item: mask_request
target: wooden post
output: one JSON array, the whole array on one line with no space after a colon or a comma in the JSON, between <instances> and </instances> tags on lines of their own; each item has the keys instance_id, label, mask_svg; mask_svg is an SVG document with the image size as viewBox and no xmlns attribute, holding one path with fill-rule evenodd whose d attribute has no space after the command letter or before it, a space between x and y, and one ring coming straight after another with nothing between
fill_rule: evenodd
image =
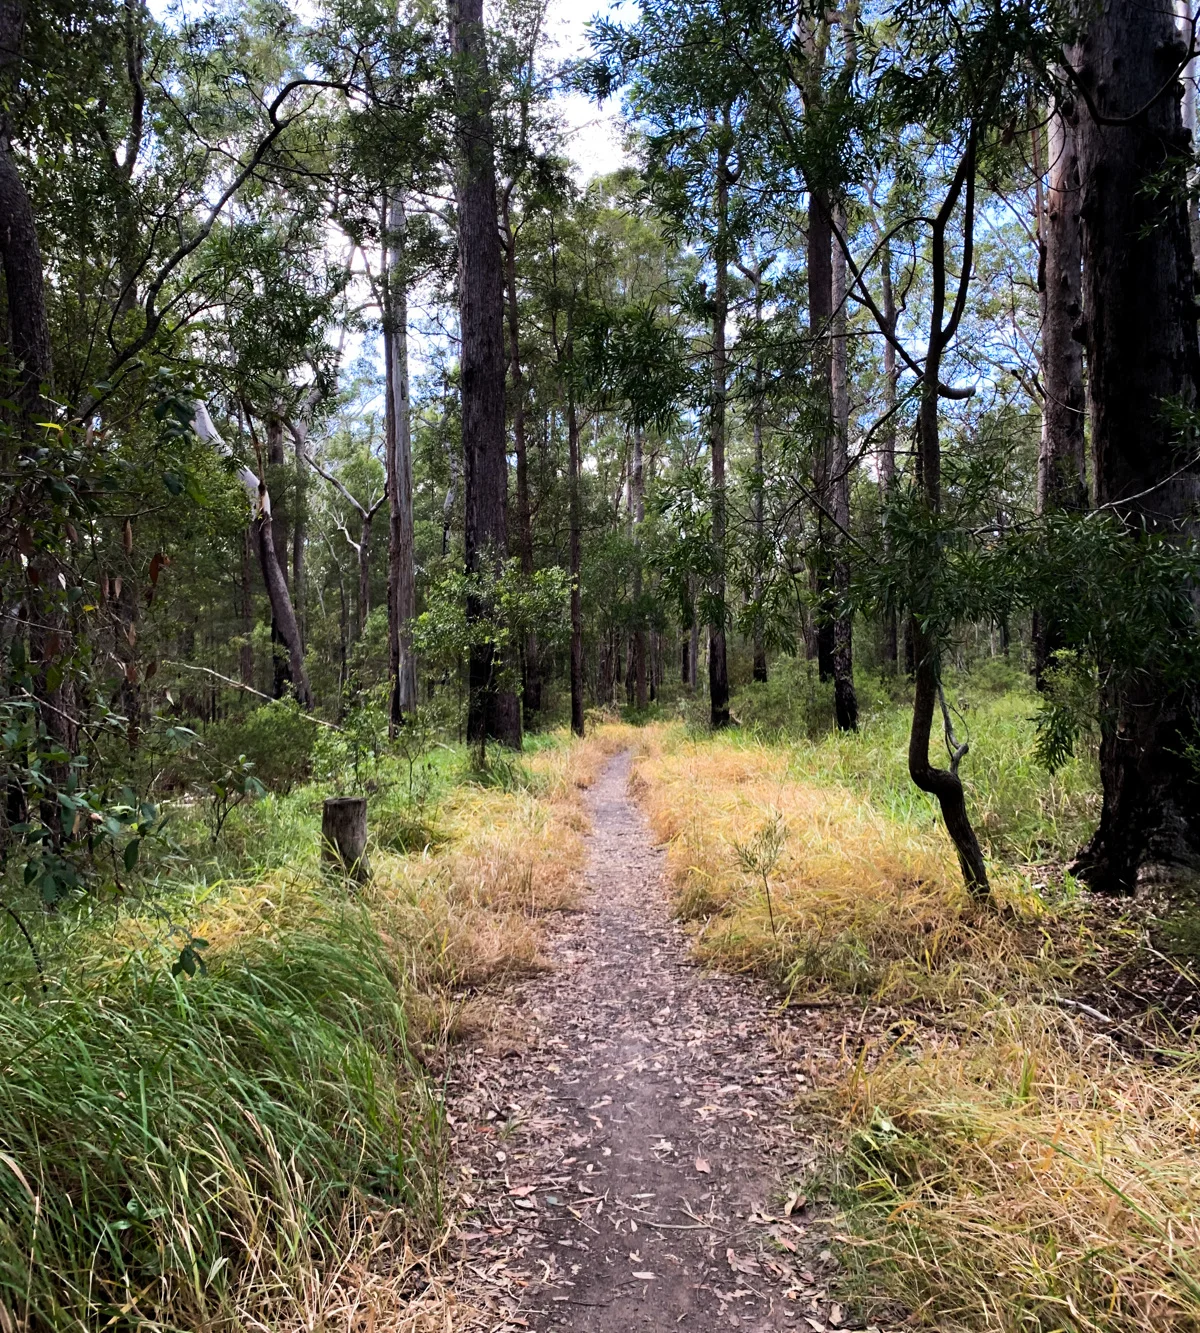
<instances>
[{"instance_id":1,"label":"wooden post","mask_svg":"<svg viewBox=\"0 0 1200 1333\"><path fill-rule=\"evenodd\" d=\"M340 867L345 874L361 882L369 877L369 867L366 855L367 831L367 801L365 797L335 797L324 800L322 827L322 857L324 861Z\"/></svg>"}]
</instances>

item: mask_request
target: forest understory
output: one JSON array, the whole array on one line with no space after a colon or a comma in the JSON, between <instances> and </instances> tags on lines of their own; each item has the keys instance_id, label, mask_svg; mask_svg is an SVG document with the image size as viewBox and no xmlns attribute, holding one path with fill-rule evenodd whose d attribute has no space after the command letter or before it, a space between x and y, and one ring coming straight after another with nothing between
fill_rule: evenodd
<instances>
[{"instance_id":1,"label":"forest understory","mask_svg":"<svg viewBox=\"0 0 1200 1333\"><path fill-rule=\"evenodd\" d=\"M667 1328L970 1333L1200 1333L1200 0L621 0L382 0L0 0L0 1333L626 1333Z\"/></svg>"},{"instance_id":2,"label":"forest understory","mask_svg":"<svg viewBox=\"0 0 1200 1333\"><path fill-rule=\"evenodd\" d=\"M972 903L929 803L902 783L903 709L882 689L859 734L795 738L796 693L750 687L734 706L751 724L715 736L682 720L624 724L600 716L586 741L552 732L478 776L455 746L369 762L372 879L362 888L320 869L317 786L237 806L213 849L201 809L184 802L176 835L183 876L168 893L80 914L69 931L40 932L37 964L17 931L3 934L5 971L40 1002L3 1008L6 1221L0 1233L0 1306L8 1327L497 1329L665 1327L686 1313L692 1328L1184 1329L1200 1319L1194 947L1200 907L1189 897L1096 903L1063 868L1097 798L1086 754L1051 779L1028 761L1031 693L999 668L953 684L979 738L970 782L1000 872L991 909ZM790 738L768 720L784 698L793 714ZM200 967L170 969L192 947Z\"/></svg>"}]
</instances>

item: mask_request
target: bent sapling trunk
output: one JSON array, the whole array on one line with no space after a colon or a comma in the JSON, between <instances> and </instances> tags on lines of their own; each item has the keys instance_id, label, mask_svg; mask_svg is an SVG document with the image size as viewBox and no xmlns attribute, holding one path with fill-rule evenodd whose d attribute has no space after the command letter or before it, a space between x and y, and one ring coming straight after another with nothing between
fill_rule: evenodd
<instances>
[{"instance_id":1,"label":"bent sapling trunk","mask_svg":"<svg viewBox=\"0 0 1200 1333\"><path fill-rule=\"evenodd\" d=\"M917 652L914 705L908 760L910 777L919 789L936 797L947 829L955 848L967 890L975 899L986 899L991 895L983 853L967 812L963 785L958 772L959 766L969 749L969 742L958 742L942 689L935 645L913 619L911 630ZM929 751L935 707L941 706L945 738L950 761L949 769L938 768L931 763Z\"/></svg>"}]
</instances>

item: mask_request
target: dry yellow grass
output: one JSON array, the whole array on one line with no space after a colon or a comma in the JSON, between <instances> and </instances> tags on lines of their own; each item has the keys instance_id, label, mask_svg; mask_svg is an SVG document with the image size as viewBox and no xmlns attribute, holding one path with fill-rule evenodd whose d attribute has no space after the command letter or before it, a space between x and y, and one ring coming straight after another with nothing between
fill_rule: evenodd
<instances>
[{"instance_id":1,"label":"dry yellow grass","mask_svg":"<svg viewBox=\"0 0 1200 1333\"><path fill-rule=\"evenodd\" d=\"M828 1115L840 1153L831 1166L847 1200L847 1244L868 1291L901 1300L922 1324L940 1329L1139 1331L1200 1329L1200 1096L1195 1059L1137 1058L1053 1003L1091 945L1080 910L1044 903L1016 871L997 875L995 907L982 911L967 899L941 828L893 819L843 784L806 781L789 747L761 745L734 735L692 740L678 727L655 727L643 734L633 783L659 836L665 841L678 912L693 923L697 954L714 965L763 971L794 997L854 995L911 1016L865 1047L851 1040L839 1079L815 1096L811 1109ZM749 873L737 849L782 820L787 834L769 873L775 931L760 874Z\"/></svg>"},{"instance_id":2,"label":"dry yellow grass","mask_svg":"<svg viewBox=\"0 0 1200 1333\"><path fill-rule=\"evenodd\" d=\"M805 782L792 773L790 751L736 737L690 740L677 727L648 729L633 779L656 832L666 844L679 915L696 923L698 956L723 966L771 973L795 994L857 993L881 999L958 999L1000 979L1032 978L1059 964L1039 930L1045 908L1018 875L1002 876L996 886L997 910L981 913L965 894L953 854L941 831L899 824L844 787ZM771 820L782 820L784 835L779 857L769 872L770 903L761 877L739 866L739 854Z\"/></svg>"}]
</instances>

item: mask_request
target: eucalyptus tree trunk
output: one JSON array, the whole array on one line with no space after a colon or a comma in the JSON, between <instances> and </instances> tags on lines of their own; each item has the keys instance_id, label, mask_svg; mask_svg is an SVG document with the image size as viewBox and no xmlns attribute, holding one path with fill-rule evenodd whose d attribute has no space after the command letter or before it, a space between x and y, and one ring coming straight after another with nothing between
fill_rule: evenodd
<instances>
[{"instance_id":1,"label":"eucalyptus tree trunk","mask_svg":"<svg viewBox=\"0 0 1200 1333\"><path fill-rule=\"evenodd\" d=\"M832 422L833 408L831 400L832 360L829 336L833 310L832 217L828 197L819 189L810 193L807 241L809 314L809 336L812 353L812 391L818 419L826 423ZM817 506L815 548L812 555L811 573L814 602L815 641L819 679L824 682L833 678L834 650L828 553L831 544L829 510L831 432L827 424L815 447L813 465L813 488Z\"/></svg>"},{"instance_id":2,"label":"eucalyptus tree trunk","mask_svg":"<svg viewBox=\"0 0 1200 1333\"><path fill-rule=\"evenodd\" d=\"M406 202L402 190L394 189L388 203L388 257L384 275L384 337L387 414L386 442L389 519L387 603L388 613L389 671L391 680L389 726L392 734L417 707L417 684L411 625L415 616L415 559L410 394L407 337L408 310L405 262Z\"/></svg>"},{"instance_id":3,"label":"eucalyptus tree trunk","mask_svg":"<svg viewBox=\"0 0 1200 1333\"><path fill-rule=\"evenodd\" d=\"M513 437L516 466L518 549L522 574L529 579L534 571L531 500L529 482L526 430L527 400L522 361L519 296L517 280L517 254L516 233L512 219L510 186L503 194L502 212L509 353L509 380L512 404ZM541 707L542 682L537 637L531 632L526 637L523 646L523 691L524 720L527 725Z\"/></svg>"},{"instance_id":4,"label":"eucalyptus tree trunk","mask_svg":"<svg viewBox=\"0 0 1200 1333\"><path fill-rule=\"evenodd\" d=\"M1175 187L1169 165L1187 153L1190 137L1181 122L1178 83L1164 87L1164 78L1187 54L1169 9L1113 0L1089 18L1079 46L1070 52L1082 96L1077 133L1080 179L1088 392L1096 501L1125 521L1130 542L1144 541L1146 531L1195 539L1200 493L1197 465L1182 453L1181 432L1166 409L1172 402L1195 409L1200 371L1189 222L1185 200ZM1103 692L1100 756L1103 802L1099 828L1076 862L1080 874L1099 891L1132 892L1144 864L1194 863L1200 858L1200 785L1185 755L1197 739L1197 682L1165 679L1154 668L1110 673Z\"/></svg>"},{"instance_id":5,"label":"eucalyptus tree trunk","mask_svg":"<svg viewBox=\"0 0 1200 1333\"><path fill-rule=\"evenodd\" d=\"M239 673L242 685L254 687L254 662L252 636L255 622L254 613L252 578L254 540L252 526L248 525L243 531L240 598L240 607L243 640L239 652Z\"/></svg>"},{"instance_id":6,"label":"eucalyptus tree trunk","mask_svg":"<svg viewBox=\"0 0 1200 1333\"><path fill-rule=\"evenodd\" d=\"M765 561L764 470L765 466L763 428L764 368L761 350L755 355L752 415L752 431L754 458L753 514L756 547L754 565L753 597L756 604L756 614L753 635L753 681L764 683L769 679L762 611L762 600L764 592L763 565ZM763 303L762 289L763 263L760 259L750 275L753 287L756 333L761 331Z\"/></svg>"},{"instance_id":7,"label":"eucalyptus tree trunk","mask_svg":"<svg viewBox=\"0 0 1200 1333\"><path fill-rule=\"evenodd\" d=\"M897 332L897 313L891 271L892 261L890 244L885 241L881 250L882 308L885 336L883 341L884 399L885 423L880 433L879 480L883 504L883 543L885 559L891 559L893 545L887 525L887 506L892 497L896 474L896 432L895 419L897 407L898 377L896 351L892 340ZM883 656L885 665L894 674L898 668L898 618L896 605L891 604L885 609L883 631Z\"/></svg>"},{"instance_id":8,"label":"eucalyptus tree trunk","mask_svg":"<svg viewBox=\"0 0 1200 1333\"><path fill-rule=\"evenodd\" d=\"M644 431L638 426L633 433L633 457L630 478L630 507L634 536L635 558L633 574L633 592L635 625L631 639L631 672L635 706L643 711L648 707L647 686L647 636L642 609L643 581L640 542L645 513L644 492Z\"/></svg>"},{"instance_id":9,"label":"eucalyptus tree trunk","mask_svg":"<svg viewBox=\"0 0 1200 1333\"><path fill-rule=\"evenodd\" d=\"M251 529L272 611L272 637L280 647L275 664L277 698L289 684L301 705L308 710L313 707L313 696L306 668L298 624L277 550L270 491L265 479L243 464L237 471L252 511ZM200 439L228 456L231 452L217 430L205 405L198 401L194 405L193 428Z\"/></svg>"},{"instance_id":10,"label":"eucalyptus tree trunk","mask_svg":"<svg viewBox=\"0 0 1200 1333\"><path fill-rule=\"evenodd\" d=\"M570 629L570 671L571 727L574 734L583 737L584 729L583 654L582 614L580 575L581 569L580 440L574 390L568 381L568 415L569 521Z\"/></svg>"},{"instance_id":11,"label":"eucalyptus tree trunk","mask_svg":"<svg viewBox=\"0 0 1200 1333\"><path fill-rule=\"evenodd\" d=\"M1083 315L1080 215L1080 184L1074 119L1078 108L1057 108L1050 117L1046 203L1038 224L1041 243L1040 281L1042 334L1040 374L1044 396L1042 432L1038 463L1037 512L1083 512L1088 507L1083 350L1078 334ZM1035 677L1041 688L1054 654L1066 645L1053 605L1035 609L1033 627Z\"/></svg>"},{"instance_id":12,"label":"eucalyptus tree trunk","mask_svg":"<svg viewBox=\"0 0 1200 1333\"><path fill-rule=\"evenodd\" d=\"M847 280L846 260L840 246L834 246L832 257L832 335L830 365L830 395L833 413L829 460L829 497L833 554L833 668L836 724L840 730L856 730L858 711L853 676L852 645L852 613L849 607L850 578L849 535L850 527L850 467L848 451L849 412ZM840 206L835 212L834 221L845 235L845 217Z\"/></svg>"},{"instance_id":13,"label":"eucalyptus tree trunk","mask_svg":"<svg viewBox=\"0 0 1200 1333\"><path fill-rule=\"evenodd\" d=\"M711 725L718 729L729 725L729 689L725 619L726 481L725 476L727 375L727 346L729 243L729 119L727 111L724 123L724 132L717 156L716 211L717 229L713 254L715 269L712 324L712 369L710 431L710 445L712 480L712 537L714 561L714 575L710 591L713 605L709 626L709 684Z\"/></svg>"},{"instance_id":14,"label":"eucalyptus tree trunk","mask_svg":"<svg viewBox=\"0 0 1200 1333\"><path fill-rule=\"evenodd\" d=\"M461 347L460 363L465 490L464 541L467 573L476 575L487 569L499 575L507 554L507 471L505 405L504 305L502 259L497 223L497 193L493 150L492 95L483 20L483 0L450 0L450 36L456 67L458 274ZM476 644L469 654L467 739L482 746L488 737L519 750L522 741L520 708L514 690L501 679L506 664L489 644ZM475 622L496 612L476 594L468 598L467 617Z\"/></svg>"}]
</instances>

